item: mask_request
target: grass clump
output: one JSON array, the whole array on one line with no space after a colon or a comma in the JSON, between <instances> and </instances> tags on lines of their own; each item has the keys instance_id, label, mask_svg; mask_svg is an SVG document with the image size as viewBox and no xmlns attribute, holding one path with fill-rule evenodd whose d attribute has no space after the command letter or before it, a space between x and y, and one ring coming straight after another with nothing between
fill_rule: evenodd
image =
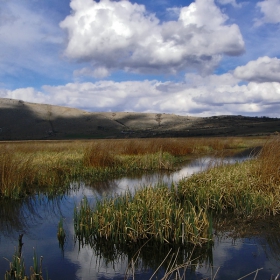
<instances>
[{"instance_id":1,"label":"grass clump","mask_svg":"<svg viewBox=\"0 0 280 280\"><path fill-rule=\"evenodd\" d=\"M129 170L129 169L134 171L141 170L172 170L174 169L177 162L178 161L176 157L167 152L163 152L160 150L159 152L151 154L139 155L133 155L135 156L127 155L123 155L118 157L118 160L122 165L124 169Z\"/></svg>"},{"instance_id":2,"label":"grass clump","mask_svg":"<svg viewBox=\"0 0 280 280\"><path fill-rule=\"evenodd\" d=\"M271 138L263 147L258 156L258 159L256 163L255 170L255 176L260 178L263 188L268 188L271 190L278 190L280 182L280 136Z\"/></svg>"},{"instance_id":3,"label":"grass clump","mask_svg":"<svg viewBox=\"0 0 280 280\"><path fill-rule=\"evenodd\" d=\"M102 143L97 142L86 148L83 157L83 163L85 167L102 168L109 167L113 168L117 165L117 161L113 152L103 146Z\"/></svg>"},{"instance_id":4,"label":"grass clump","mask_svg":"<svg viewBox=\"0 0 280 280\"><path fill-rule=\"evenodd\" d=\"M29 186L32 182L34 178L34 175L32 171L31 165L32 159L32 155L21 157L14 154L11 150L7 149L2 149L0 152L0 195L7 197L19 197L22 191L22 188L26 188L26 192L28 193Z\"/></svg>"},{"instance_id":5,"label":"grass clump","mask_svg":"<svg viewBox=\"0 0 280 280\"><path fill-rule=\"evenodd\" d=\"M207 213L202 209L198 209L187 202L183 204L177 201L176 196L176 192L165 186L159 186L157 187L147 187L133 194L129 191L124 195L109 198L99 201L93 209L90 207L86 198L81 203L80 208L75 210L74 218L75 232L79 239L83 239L88 242L93 239L97 240L110 241L114 243L139 243L151 239L156 242L164 243L201 245L207 243L211 238L211 224Z\"/></svg>"},{"instance_id":6,"label":"grass clump","mask_svg":"<svg viewBox=\"0 0 280 280\"><path fill-rule=\"evenodd\" d=\"M224 164L211 168L206 171L181 180L178 185L178 195L181 201L187 200L204 209L216 214L232 214L242 217L263 217L269 215L275 215L280 213L280 175L279 171L280 167L280 141L278 137L270 140L265 144L260 153L256 158L245 162L228 165Z\"/></svg>"}]
</instances>

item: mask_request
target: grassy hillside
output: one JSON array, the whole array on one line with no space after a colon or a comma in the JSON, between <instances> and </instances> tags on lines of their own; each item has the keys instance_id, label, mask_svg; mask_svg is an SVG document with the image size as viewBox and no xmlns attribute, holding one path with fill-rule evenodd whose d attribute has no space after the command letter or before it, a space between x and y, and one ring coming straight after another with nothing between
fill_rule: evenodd
<instances>
[{"instance_id":1,"label":"grassy hillside","mask_svg":"<svg viewBox=\"0 0 280 280\"><path fill-rule=\"evenodd\" d=\"M225 136L248 135L260 135L274 133L280 130L280 119L263 118L236 116L218 116L206 118L202 118L187 116L180 116L172 114L141 113L119 112L92 113L72 108L42 104L30 103L19 100L0 98L0 140L22 140L45 139L69 139L92 138L116 138L139 137L174 137L197 136Z\"/></svg>"}]
</instances>

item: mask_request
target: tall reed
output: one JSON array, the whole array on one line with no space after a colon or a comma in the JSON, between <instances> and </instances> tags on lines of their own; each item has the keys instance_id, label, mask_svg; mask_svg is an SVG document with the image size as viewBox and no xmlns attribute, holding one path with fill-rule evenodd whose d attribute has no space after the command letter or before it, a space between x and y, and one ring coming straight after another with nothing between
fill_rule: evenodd
<instances>
[{"instance_id":1,"label":"tall reed","mask_svg":"<svg viewBox=\"0 0 280 280\"><path fill-rule=\"evenodd\" d=\"M201 245L207 242L211 239L211 223L207 214L203 209L199 209L188 203L184 204L177 202L174 192L165 186L159 186L155 188L149 186L133 194L129 191L124 195L106 199L99 201L92 210L85 197L78 210L75 208L74 221L75 233L79 239L83 239L87 242L93 238L99 240L109 240L118 243L125 243L129 242L136 243L151 239L156 242L164 243Z\"/></svg>"},{"instance_id":2,"label":"tall reed","mask_svg":"<svg viewBox=\"0 0 280 280\"><path fill-rule=\"evenodd\" d=\"M275 136L268 140L260 151L256 165L256 170L255 176L258 176L262 182L263 186L263 187L268 188L272 187L275 188L275 185L279 185L280 181L280 138L279 136Z\"/></svg>"},{"instance_id":3,"label":"tall reed","mask_svg":"<svg viewBox=\"0 0 280 280\"><path fill-rule=\"evenodd\" d=\"M117 159L116 159L114 154L114 150L112 150L106 149L102 143L96 142L98 143L94 143L86 149L83 158L83 162L86 167L102 168L107 167L115 167L116 164L117 166Z\"/></svg>"},{"instance_id":4,"label":"tall reed","mask_svg":"<svg viewBox=\"0 0 280 280\"><path fill-rule=\"evenodd\" d=\"M34 178L34 174L32 171L31 165L32 159L32 155L28 155L23 157L19 157L14 154L11 150L7 149L2 149L0 152L0 196L9 197L20 197L23 188L26 188L28 193L29 185L33 183Z\"/></svg>"},{"instance_id":5,"label":"tall reed","mask_svg":"<svg viewBox=\"0 0 280 280\"><path fill-rule=\"evenodd\" d=\"M189 138L183 139L167 138L165 139L134 139L112 140L74 141L37 141L15 142L0 142L0 197L12 198L16 198L39 192L48 192L53 193L65 191L69 185L71 181L75 181L84 180L92 182L107 179L110 177L123 175L136 170L151 170L166 169L168 170L176 168L176 164L190 155L211 153L225 149L239 148L252 145L256 145L255 140L244 138L210 138L206 139L198 138ZM264 139L258 139L258 143Z\"/></svg>"},{"instance_id":6,"label":"tall reed","mask_svg":"<svg viewBox=\"0 0 280 280\"><path fill-rule=\"evenodd\" d=\"M280 154L280 142L278 137L270 140L266 143L257 158L249 160L245 162L228 165L224 164L210 169L206 171L181 180L178 185L178 196L181 201L190 201L199 207L213 212L217 214L225 214L232 213L244 217L263 217L267 215L275 215L280 213L280 199L279 176L280 162L279 158Z\"/></svg>"}]
</instances>

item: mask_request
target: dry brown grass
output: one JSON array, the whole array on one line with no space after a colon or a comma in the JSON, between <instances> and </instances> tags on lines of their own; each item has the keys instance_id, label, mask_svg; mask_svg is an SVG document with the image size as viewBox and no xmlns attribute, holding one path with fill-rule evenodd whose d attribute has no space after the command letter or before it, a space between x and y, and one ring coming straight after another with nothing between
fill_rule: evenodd
<instances>
[{"instance_id":1,"label":"dry brown grass","mask_svg":"<svg viewBox=\"0 0 280 280\"><path fill-rule=\"evenodd\" d=\"M28 193L28 187L32 182L34 178L34 175L32 171L31 165L32 159L32 155L26 156L22 158L16 155L9 149L1 149L0 154L0 195L2 194L3 196L8 197L13 196L11 195L19 196L21 187L24 186L26 187Z\"/></svg>"},{"instance_id":2,"label":"dry brown grass","mask_svg":"<svg viewBox=\"0 0 280 280\"><path fill-rule=\"evenodd\" d=\"M208 154L212 154L225 149L231 150L235 148L243 148L257 145L254 139L247 138L159 138L157 139L130 139L116 140L109 139L105 140L47 141L5 142L0 142L0 197L4 196L7 197L15 196L16 197L30 193L33 187L45 188L49 186L56 187L61 187L66 178L68 180L88 178L94 179L94 175L99 180L103 178L137 170L173 169L178 159L174 157L188 157L191 155ZM264 139L257 140L258 145Z\"/></svg>"},{"instance_id":3,"label":"dry brown grass","mask_svg":"<svg viewBox=\"0 0 280 280\"><path fill-rule=\"evenodd\" d=\"M256 176L259 176L263 183L263 185L268 187L271 186L275 187L275 185L279 185L280 181L280 138L279 136L275 136L268 140L263 147L258 157L258 163L256 167Z\"/></svg>"},{"instance_id":4,"label":"dry brown grass","mask_svg":"<svg viewBox=\"0 0 280 280\"><path fill-rule=\"evenodd\" d=\"M236 137L238 138L230 137L231 138L224 137L226 138L163 138L141 139L104 140L87 141L85 144L94 146L92 151L96 152L96 149L103 150L113 155L139 155L156 153L160 151L169 153L174 156L183 156L193 154L199 154L208 153L225 150L226 149L238 149L252 147L265 142L264 138L257 139ZM97 143L99 147L96 147Z\"/></svg>"},{"instance_id":5,"label":"dry brown grass","mask_svg":"<svg viewBox=\"0 0 280 280\"><path fill-rule=\"evenodd\" d=\"M117 164L117 160L115 157L114 152L111 146L111 148L107 147L104 143L99 142L95 142L97 143L94 143L90 146L86 148L84 154L83 158L83 162L86 167L100 168L109 167L113 167Z\"/></svg>"}]
</instances>

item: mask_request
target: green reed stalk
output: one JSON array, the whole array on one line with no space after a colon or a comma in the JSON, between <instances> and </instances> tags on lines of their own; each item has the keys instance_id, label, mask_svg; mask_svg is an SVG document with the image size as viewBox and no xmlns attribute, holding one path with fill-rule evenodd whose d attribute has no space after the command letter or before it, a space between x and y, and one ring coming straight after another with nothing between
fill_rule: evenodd
<instances>
[{"instance_id":1,"label":"green reed stalk","mask_svg":"<svg viewBox=\"0 0 280 280\"><path fill-rule=\"evenodd\" d=\"M170 190L165 186L159 186L155 188L148 187L138 191L133 195L129 192L123 195L112 198L108 198L98 202L92 210L85 197L77 210L76 208L74 215L75 233L78 238L90 242L91 238L102 240L117 241L121 243L131 242L135 243L144 241L151 238L155 241L162 243L171 243L182 244L182 238L185 244L202 244L210 240L208 218L205 211L177 203L176 199Z\"/></svg>"},{"instance_id":2,"label":"green reed stalk","mask_svg":"<svg viewBox=\"0 0 280 280\"><path fill-rule=\"evenodd\" d=\"M4 278L6 280L43 280L42 267L42 262L43 258L41 255L40 260L40 264L36 253L34 249L33 262L33 266L30 267L30 276L28 277L25 273L25 268L24 259L21 253L23 244L22 241L22 235L20 235L19 238L19 243L18 248L15 252L12 262L10 262L10 269L5 273Z\"/></svg>"},{"instance_id":3,"label":"green reed stalk","mask_svg":"<svg viewBox=\"0 0 280 280\"><path fill-rule=\"evenodd\" d=\"M216 214L227 214L231 213L238 216L247 217L251 216L258 217L269 215L275 215L280 213L280 190L279 188L280 176L279 172L280 168L280 142L278 138L273 138L266 144L257 158L244 162L231 165L220 165L203 172L182 180L178 183L178 198L182 201L187 201L204 209L212 212Z\"/></svg>"}]
</instances>

